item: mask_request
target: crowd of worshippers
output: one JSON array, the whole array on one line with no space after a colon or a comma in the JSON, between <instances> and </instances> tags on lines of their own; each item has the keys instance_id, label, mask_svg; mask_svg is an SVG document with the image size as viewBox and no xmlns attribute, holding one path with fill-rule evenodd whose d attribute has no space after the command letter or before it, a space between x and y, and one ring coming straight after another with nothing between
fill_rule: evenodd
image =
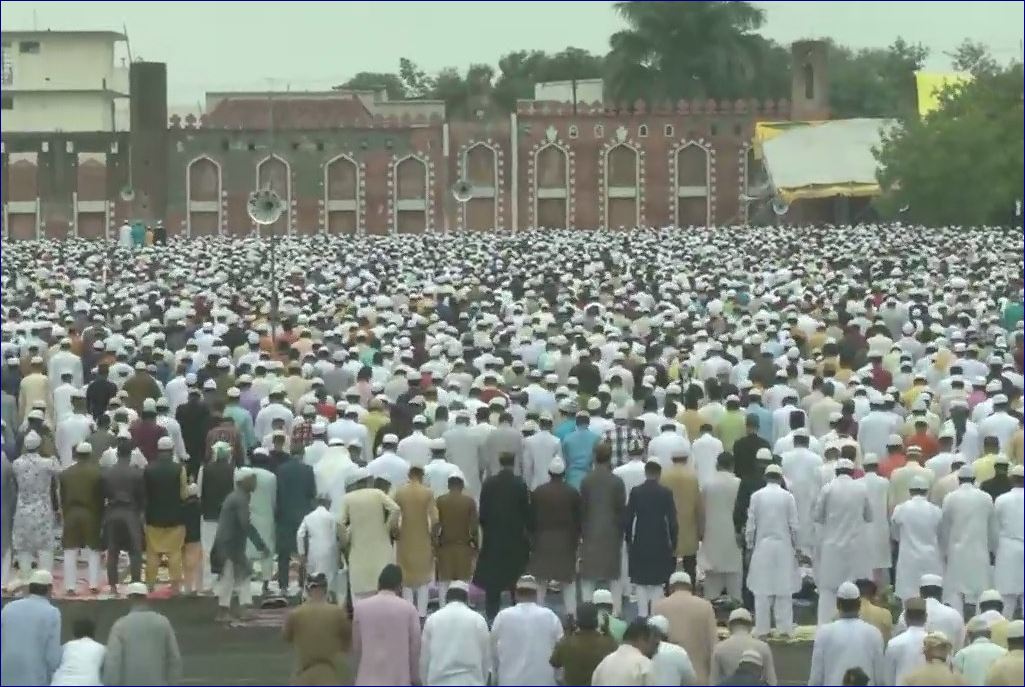
<instances>
[{"instance_id":1,"label":"crowd of worshippers","mask_svg":"<svg viewBox=\"0 0 1025 687\"><path fill-rule=\"evenodd\" d=\"M271 594L298 594L303 578L323 574L339 603L374 595L384 566L399 565L403 593L424 618L432 588L444 599L451 582L472 583L491 622L523 573L534 577L538 602L557 590L567 613L607 592L616 618L629 600L641 617L674 614L666 586L677 572L708 601L729 596L753 613L753 635L794 635L792 595L814 588L824 629L855 580L883 605L890 588L903 605L919 597L962 618L985 605L1006 621L1020 609L1023 590L1022 237L997 228L864 227L683 229L626 233L548 232L500 235L284 238L275 244L210 238L131 248L86 241L6 243L3 252L3 574L5 587L63 558L62 593L80 593L80 557L88 589L98 591L103 551L110 593L125 579L119 561L126 552L131 582L155 585L165 562L172 592L215 593L225 620L237 595L241 614L252 604L252 576ZM955 650L965 642L963 621L947 638ZM708 660L691 655L698 677L709 675Z\"/></svg>"}]
</instances>

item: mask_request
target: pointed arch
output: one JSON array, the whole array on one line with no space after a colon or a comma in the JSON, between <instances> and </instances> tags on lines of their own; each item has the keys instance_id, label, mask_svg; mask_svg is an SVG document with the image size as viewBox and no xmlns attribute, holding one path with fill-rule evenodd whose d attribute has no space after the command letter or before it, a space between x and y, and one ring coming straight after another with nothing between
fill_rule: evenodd
<instances>
[{"instance_id":1,"label":"pointed arch","mask_svg":"<svg viewBox=\"0 0 1025 687\"><path fill-rule=\"evenodd\" d=\"M424 233L430 230L430 195L431 179L429 162L425 155L416 153L394 158L390 169L391 233Z\"/></svg>"},{"instance_id":2,"label":"pointed arch","mask_svg":"<svg viewBox=\"0 0 1025 687\"><path fill-rule=\"evenodd\" d=\"M600 185L599 225L612 230L621 225L627 228L643 225L644 219L644 149L633 141L626 138L620 138L604 145L599 159Z\"/></svg>"},{"instance_id":3,"label":"pointed arch","mask_svg":"<svg viewBox=\"0 0 1025 687\"><path fill-rule=\"evenodd\" d=\"M467 202L458 204L457 229L489 230L502 228L502 202L501 193L503 169L502 168L502 150L490 140L478 140L470 142L461 148L458 160L458 177L467 181L473 186L472 198Z\"/></svg>"},{"instance_id":4,"label":"pointed arch","mask_svg":"<svg viewBox=\"0 0 1025 687\"><path fill-rule=\"evenodd\" d=\"M286 207L281 218L274 225L266 225L268 231L273 231L279 234L289 234L292 230L292 198L291 165L286 159L272 152L256 164L256 178L255 189L262 189L266 183L277 193ZM281 171L276 178L264 178L264 169L273 169L272 165L277 165ZM265 228L257 224L256 231L258 235Z\"/></svg>"},{"instance_id":5,"label":"pointed arch","mask_svg":"<svg viewBox=\"0 0 1025 687\"><path fill-rule=\"evenodd\" d=\"M204 154L192 159L186 167L186 236L191 238L194 232L198 235L220 235L224 232L223 183L223 173L221 163L208 155ZM213 186L209 182L211 171L215 180Z\"/></svg>"},{"instance_id":6,"label":"pointed arch","mask_svg":"<svg viewBox=\"0 0 1025 687\"><path fill-rule=\"evenodd\" d=\"M326 161L323 166L324 206L322 221L323 231L330 234L344 233L349 234L361 233L365 206L365 167L350 153L340 153Z\"/></svg>"},{"instance_id":7,"label":"pointed arch","mask_svg":"<svg viewBox=\"0 0 1025 687\"><path fill-rule=\"evenodd\" d=\"M534 227L544 224L555 224L557 228L567 228L572 226L572 199L571 192L573 172L572 163L572 155L570 149L556 138L536 147L531 158L528 173L532 176L531 197L532 223Z\"/></svg>"},{"instance_id":8,"label":"pointed arch","mask_svg":"<svg viewBox=\"0 0 1025 687\"><path fill-rule=\"evenodd\" d=\"M714 215L715 189L714 148L703 139L680 141L669 150L669 160L671 184L670 191L670 204L675 226L699 222L706 226L711 226Z\"/></svg>"}]
</instances>

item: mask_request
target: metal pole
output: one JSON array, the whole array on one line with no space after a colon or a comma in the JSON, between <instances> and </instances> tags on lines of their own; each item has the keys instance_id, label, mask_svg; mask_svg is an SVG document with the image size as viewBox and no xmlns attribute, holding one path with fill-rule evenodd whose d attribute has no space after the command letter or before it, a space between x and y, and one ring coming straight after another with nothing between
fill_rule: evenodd
<instances>
[{"instance_id":1,"label":"metal pole","mask_svg":"<svg viewBox=\"0 0 1025 687\"><path fill-rule=\"evenodd\" d=\"M276 268L276 223L268 225L271 233L270 242L271 290L270 324L272 344L271 355L273 359L276 354L276 336L278 316L278 288ZM274 117L272 80L268 79L268 92L267 96L269 111L269 144L270 154L274 155L275 126ZM269 181L266 186L270 187Z\"/></svg>"}]
</instances>

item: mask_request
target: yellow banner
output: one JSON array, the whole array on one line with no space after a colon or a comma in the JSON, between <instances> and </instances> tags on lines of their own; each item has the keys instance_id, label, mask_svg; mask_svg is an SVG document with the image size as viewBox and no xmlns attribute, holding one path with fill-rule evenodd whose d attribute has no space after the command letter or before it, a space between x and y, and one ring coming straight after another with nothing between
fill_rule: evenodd
<instances>
[{"instance_id":1,"label":"yellow banner","mask_svg":"<svg viewBox=\"0 0 1025 687\"><path fill-rule=\"evenodd\" d=\"M965 72L932 73L919 71L915 73L919 114L923 117L939 108L939 94L947 86L963 83L971 79L971 75Z\"/></svg>"}]
</instances>

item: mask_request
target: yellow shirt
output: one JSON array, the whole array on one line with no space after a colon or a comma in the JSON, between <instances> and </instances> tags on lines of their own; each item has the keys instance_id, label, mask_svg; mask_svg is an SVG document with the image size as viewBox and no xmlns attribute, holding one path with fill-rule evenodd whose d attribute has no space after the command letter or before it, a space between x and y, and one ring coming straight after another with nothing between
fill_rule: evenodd
<instances>
[{"instance_id":1,"label":"yellow shirt","mask_svg":"<svg viewBox=\"0 0 1025 687\"><path fill-rule=\"evenodd\" d=\"M995 476L995 469L994 467L997 454L989 454L981 456L972 463L974 471L976 484L980 486L985 482L991 479Z\"/></svg>"},{"instance_id":2,"label":"yellow shirt","mask_svg":"<svg viewBox=\"0 0 1025 687\"><path fill-rule=\"evenodd\" d=\"M1006 450L1007 455L1012 464L1021 465L1025 460L1025 431L1019 428L1011 438L1007 445Z\"/></svg>"}]
</instances>

